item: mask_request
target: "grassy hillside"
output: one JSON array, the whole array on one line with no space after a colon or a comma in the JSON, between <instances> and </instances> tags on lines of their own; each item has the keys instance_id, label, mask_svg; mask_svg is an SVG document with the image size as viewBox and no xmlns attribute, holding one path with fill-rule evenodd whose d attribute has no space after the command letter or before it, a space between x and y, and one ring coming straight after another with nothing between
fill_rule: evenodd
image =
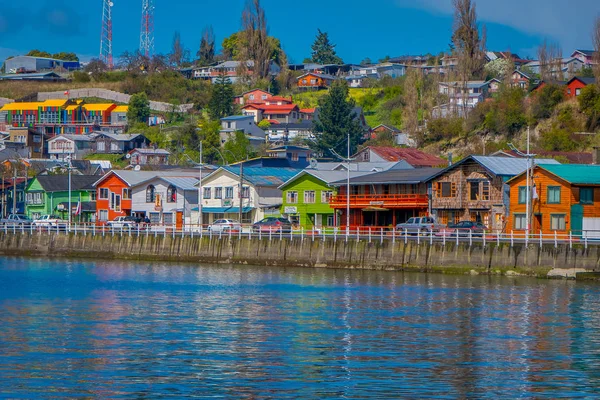
<instances>
[{"instance_id":1,"label":"grassy hillside","mask_svg":"<svg viewBox=\"0 0 600 400\"><path fill-rule=\"evenodd\" d=\"M19 99L34 93L42 92L63 91L70 89L91 88L99 88L117 91L122 91L122 82L88 82L84 83L80 82L45 82L23 81L0 81L0 97L3 97L13 99Z\"/></svg>"}]
</instances>

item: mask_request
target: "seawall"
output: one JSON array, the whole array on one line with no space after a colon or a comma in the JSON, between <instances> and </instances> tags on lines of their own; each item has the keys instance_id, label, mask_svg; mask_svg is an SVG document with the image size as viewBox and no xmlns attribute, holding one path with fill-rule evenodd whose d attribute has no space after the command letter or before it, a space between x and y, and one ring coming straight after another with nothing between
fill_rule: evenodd
<instances>
[{"instance_id":1,"label":"seawall","mask_svg":"<svg viewBox=\"0 0 600 400\"><path fill-rule=\"evenodd\" d=\"M178 236L158 234L124 235L80 233L51 233L35 232L0 232L0 254L22 256L171 261L202 263L224 263L281 266L418 271L453 273L489 274L574 277L576 272L592 272L600 269L600 245L592 244L587 246L577 243L540 244L534 243L525 244L501 242L436 242L409 240L372 240L339 237L335 240L330 237L277 237L235 236Z\"/></svg>"}]
</instances>

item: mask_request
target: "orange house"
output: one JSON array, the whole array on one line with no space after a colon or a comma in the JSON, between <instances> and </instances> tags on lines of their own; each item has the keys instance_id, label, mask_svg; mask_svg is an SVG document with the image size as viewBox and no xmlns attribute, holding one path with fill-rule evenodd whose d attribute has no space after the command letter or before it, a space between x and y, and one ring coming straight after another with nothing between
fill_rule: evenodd
<instances>
[{"instance_id":1,"label":"orange house","mask_svg":"<svg viewBox=\"0 0 600 400\"><path fill-rule=\"evenodd\" d=\"M571 231L573 235L580 236L584 234L588 237L600 237L600 165L566 164L559 165L543 164L534 167L530 173L532 177L532 186L530 192L530 232L534 234L541 232L545 234L567 234ZM510 188L510 199L509 214L507 231L524 232L527 228L527 219L526 208L527 199L526 172L516 176L507 182Z\"/></svg>"},{"instance_id":2,"label":"orange house","mask_svg":"<svg viewBox=\"0 0 600 400\"><path fill-rule=\"evenodd\" d=\"M312 89L316 90L328 88L332 84L336 77L331 75L316 73L307 73L302 75L297 78L297 88L304 90L308 90Z\"/></svg>"},{"instance_id":3,"label":"orange house","mask_svg":"<svg viewBox=\"0 0 600 400\"><path fill-rule=\"evenodd\" d=\"M96 221L99 226L120 216L127 216L131 215L132 204L131 193L131 184L123 177L119 173L124 171L110 171L94 184L97 190L96 197ZM126 171L129 174L134 171Z\"/></svg>"},{"instance_id":4,"label":"orange house","mask_svg":"<svg viewBox=\"0 0 600 400\"><path fill-rule=\"evenodd\" d=\"M588 77L578 77L574 77L566 83L565 96L569 98L573 98L579 96L582 89L586 86L595 82L594 78Z\"/></svg>"}]
</instances>

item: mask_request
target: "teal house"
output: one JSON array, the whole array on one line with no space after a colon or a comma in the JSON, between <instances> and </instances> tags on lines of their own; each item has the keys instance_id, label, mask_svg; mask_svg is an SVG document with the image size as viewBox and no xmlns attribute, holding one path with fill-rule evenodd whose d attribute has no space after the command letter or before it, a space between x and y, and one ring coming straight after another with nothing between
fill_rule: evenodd
<instances>
[{"instance_id":1,"label":"teal house","mask_svg":"<svg viewBox=\"0 0 600 400\"><path fill-rule=\"evenodd\" d=\"M68 175L40 175L30 181L25 191L26 204L25 211L30 218L35 219L43 215L52 214L64 219L68 219L69 183ZM72 220L76 222L94 222L96 209L95 203L96 199L96 190L93 185L98 180L98 176L92 175L71 175L71 190Z\"/></svg>"}]
</instances>

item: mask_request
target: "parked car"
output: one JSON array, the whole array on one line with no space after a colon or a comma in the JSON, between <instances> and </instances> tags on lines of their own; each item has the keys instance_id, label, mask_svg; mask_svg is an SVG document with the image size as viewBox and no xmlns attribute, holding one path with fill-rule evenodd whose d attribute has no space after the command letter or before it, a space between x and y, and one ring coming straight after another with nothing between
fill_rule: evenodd
<instances>
[{"instance_id":1,"label":"parked car","mask_svg":"<svg viewBox=\"0 0 600 400\"><path fill-rule=\"evenodd\" d=\"M396 225L396 230L410 234L432 234L438 232L445 227L443 224L438 224L434 217L413 217L408 219L405 223L401 223Z\"/></svg>"},{"instance_id":2,"label":"parked car","mask_svg":"<svg viewBox=\"0 0 600 400\"><path fill-rule=\"evenodd\" d=\"M450 224L444 229L439 232L440 235L451 236L468 236L471 234L473 236L483 236L484 232L489 230L485 225L479 222L467 221L461 221L455 224Z\"/></svg>"},{"instance_id":3,"label":"parked car","mask_svg":"<svg viewBox=\"0 0 600 400\"><path fill-rule=\"evenodd\" d=\"M13 226L29 226L32 224L32 220L30 218L23 214L10 214L5 218L1 219L0 222L2 225Z\"/></svg>"},{"instance_id":4,"label":"parked car","mask_svg":"<svg viewBox=\"0 0 600 400\"><path fill-rule=\"evenodd\" d=\"M119 216L111 221L106 222L108 226L115 229L132 229L137 228L138 224L139 224L141 219L131 216Z\"/></svg>"},{"instance_id":5,"label":"parked car","mask_svg":"<svg viewBox=\"0 0 600 400\"><path fill-rule=\"evenodd\" d=\"M239 232L242 228L242 227L239 221L230 219L219 219L215 221L214 220L213 224L209 225L207 229L213 232Z\"/></svg>"},{"instance_id":6,"label":"parked car","mask_svg":"<svg viewBox=\"0 0 600 400\"><path fill-rule=\"evenodd\" d=\"M32 224L34 227L61 228L66 228L69 222L61 219L54 215L44 215L39 218L33 221Z\"/></svg>"},{"instance_id":7,"label":"parked car","mask_svg":"<svg viewBox=\"0 0 600 400\"><path fill-rule=\"evenodd\" d=\"M252 225L253 232L285 232L291 232L292 226L291 222L285 218L279 217L267 217L262 220L257 222Z\"/></svg>"}]
</instances>

